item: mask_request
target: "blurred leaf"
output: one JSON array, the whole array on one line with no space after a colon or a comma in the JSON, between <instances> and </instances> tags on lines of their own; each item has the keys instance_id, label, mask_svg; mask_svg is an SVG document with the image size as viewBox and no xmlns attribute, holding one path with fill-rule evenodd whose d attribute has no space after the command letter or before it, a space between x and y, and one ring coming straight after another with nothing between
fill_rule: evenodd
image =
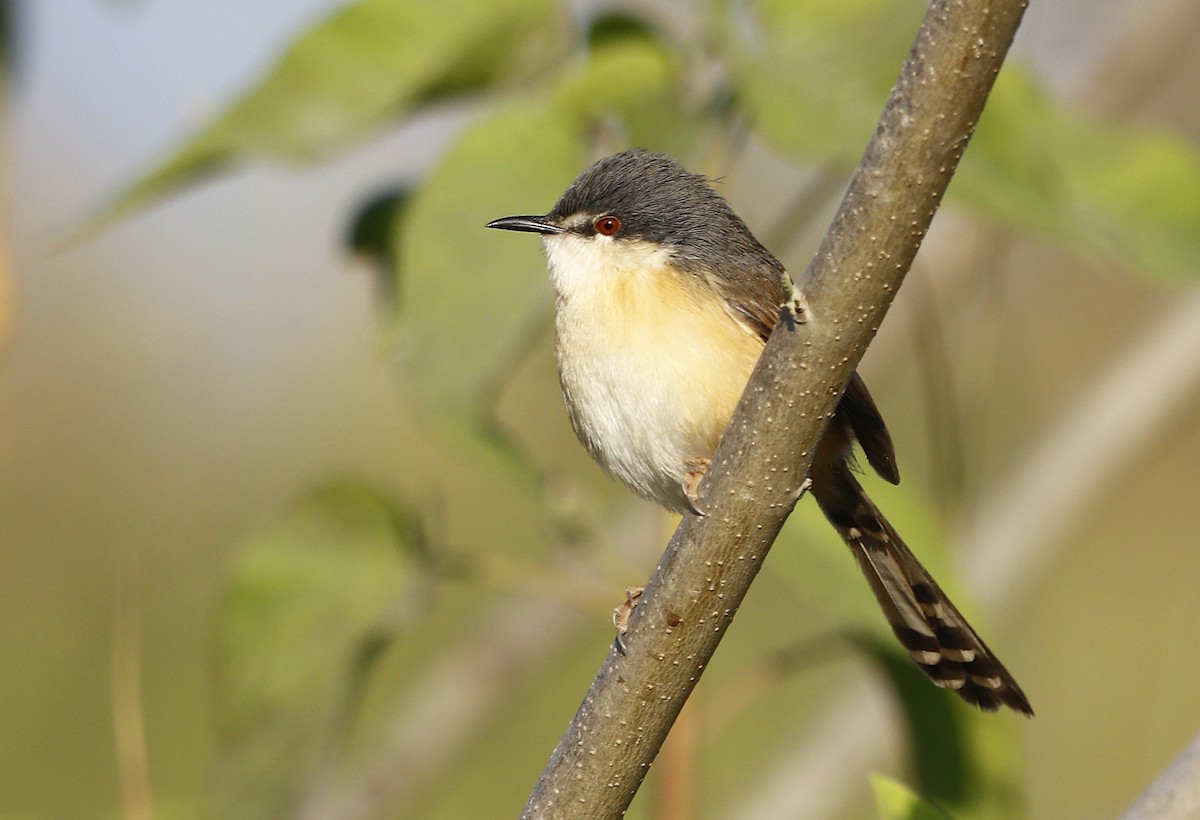
<instances>
[{"instance_id":1,"label":"blurred leaf","mask_svg":"<svg viewBox=\"0 0 1200 820\"><path fill-rule=\"evenodd\" d=\"M666 39L666 34L647 19L629 11L620 10L603 12L592 20L588 28L587 39L589 48L593 49L615 42L620 42L632 39L640 39L652 42Z\"/></svg>"},{"instance_id":2,"label":"blurred leaf","mask_svg":"<svg viewBox=\"0 0 1200 820\"><path fill-rule=\"evenodd\" d=\"M351 219L345 242L351 251L371 264L378 271L380 287L379 295L391 314L398 309L398 299L401 286L396 244L399 240L394 227L399 223L413 196L412 190L404 186L396 186L378 193L363 203Z\"/></svg>"},{"instance_id":3,"label":"blurred leaf","mask_svg":"<svg viewBox=\"0 0 1200 820\"><path fill-rule=\"evenodd\" d=\"M551 294L540 244L534 235L485 230L486 222L507 215L547 212L586 162L581 142L565 118L540 105L511 106L467 131L432 174L397 227L405 239L398 247L399 266L406 274L398 326L400 353L418 395L437 419L456 425L477 426L496 380L505 374L530 337L550 320Z\"/></svg>"},{"instance_id":4,"label":"blurred leaf","mask_svg":"<svg viewBox=\"0 0 1200 820\"><path fill-rule=\"evenodd\" d=\"M886 677L903 711L909 738L911 755L919 787L922 793L932 798L957 805L972 804L978 797L978 765L966 725L966 707L961 705L954 694L934 686L916 667L911 658L892 641L885 642L877 637L859 634L853 642L871 658Z\"/></svg>"},{"instance_id":5,"label":"blurred leaf","mask_svg":"<svg viewBox=\"0 0 1200 820\"><path fill-rule=\"evenodd\" d=\"M597 45L587 61L576 71L569 73L558 89L555 101L564 111L585 120L611 115L615 111L629 110L648 100L661 98L674 80L674 68L666 52L654 41L641 36L631 36L620 38L607 38Z\"/></svg>"},{"instance_id":6,"label":"blurred leaf","mask_svg":"<svg viewBox=\"0 0 1200 820\"><path fill-rule=\"evenodd\" d=\"M1074 113L1054 100L1019 66L1007 65L999 78L974 137L948 193L1001 223L1059 241L1085 253L1115 255L1131 265L1156 274L1177 277L1200 269L1200 154L1181 138L1109 124ZM766 0L757 7L749 34L742 32L732 57L743 98L755 125L767 139L792 154L813 161L849 169L863 152L921 18L919 4L864 0L839 4Z\"/></svg>"},{"instance_id":7,"label":"blurred leaf","mask_svg":"<svg viewBox=\"0 0 1200 820\"><path fill-rule=\"evenodd\" d=\"M947 820L951 816L924 800L907 786L883 774L873 773L871 777L872 788L881 820Z\"/></svg>"},{"instance_id":8,"label":"blurred leaf","mask_svg":"<svg viewBox=\"0 0 1200 820\"><path fill-rule=\"evenodd\" d=\"M224 609L220 636L222 749L218 799L223 815L242 819L285 815L296 790L336 748L351 719L358 690L376 655L396 631L396 613L424 551L418 531L406 512L383 493L359 483L338 483L323 488L243 546L237 562Z\"/></svg>"},{"instance_id":9,"label":"blurred leaf","mask_svg":"<svg viewBox=\"0 0 1200 820\"><path fill-rule=\"evenodd\" d=\"M102 212L96 221L112 219L239 160L270 158L293 161L307 159L358 136L387 119L408 114L415 106L485 87L511 73L533 74L550 63L545 52L564 39L562 7L548 0L515 0L503 3L456 0L420 4L405 0L360 0L336 12L291 44L267 75L161 165L118 195Z\"/></svg>"},{"instance_id":10,"label":"blurred leaf","mask_svg":"<svg viewBox=\"0 0 1200 820\"><path fill-rule=\"evenodd\" d=\"M1179 137L1106 124L1070 111L1054 101L1032 78L1014 67L1006 67L995 87L976 134L949 191L999 221L1072 245L1083 252L1112 254L1145 271L1167 276L1196 275L1200 264L1200 154Z\"/></svg>"},{"instance_id":11,"label":"blurred leaf","mask_svg":"<svg viewBox=\"0 0 1200 820\"><path fill-rule=\"evenodd\" d=\"M680 59L668 42L653 29L623 17L597 22L591 33L592 44L587 60L565 74L555 90L554 103L565 114L577 120L576 127L584 134L601 128L615 129L619 149L634 145L681 155L689 151L697 127L685 108Z\"/></svg>"},{"instance_id":12,"label":"blurred leaf","mask_svg":"<svg viewBox=\"0 0 1200 820\"><path fill-rule=\"evenodd\" d=\"M404 186L396 186L384 190L366 199L352 217L345 243L350 251L374 261L384 261L395 253L393 231L393 223L397 221L412 198L412 190Z\"/></svg>"},{"instance_id":13,"label":"blurred leaf","mask_svg":"<svg viewBox=\"0 0 1200 820\"><path fill-rule=\"evenodd\" d=\"M908 0L852 0L838 3L765 0L754 5L752 14L736 14L738 22L749 21L726 38L735 45L730 56L743 101L750 114L753 127L784 150L806 159L849 167L858 161L875 127L879 114L920 23L924 5Z\"/></svg>"}]
</instances>

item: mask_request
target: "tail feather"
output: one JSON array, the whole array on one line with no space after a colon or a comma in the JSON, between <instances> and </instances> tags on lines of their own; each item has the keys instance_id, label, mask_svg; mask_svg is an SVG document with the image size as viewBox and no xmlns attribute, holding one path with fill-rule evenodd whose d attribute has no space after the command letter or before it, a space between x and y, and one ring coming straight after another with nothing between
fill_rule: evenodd
<instances>
[{"instance_id":1,"label":"tail feather","mask_svg":"<svg viewBox=\"0 0 1200 820\"><path fill-rule=\"evenodd\" d=\"M996 711L1003 705L1030 716L1034 712L1018 684L928 573L843 464L812 487L819 506L850 547L897 638L927 677L936 685L953 690L966 701L986 711Z\"/></svg>"}]
</instances>

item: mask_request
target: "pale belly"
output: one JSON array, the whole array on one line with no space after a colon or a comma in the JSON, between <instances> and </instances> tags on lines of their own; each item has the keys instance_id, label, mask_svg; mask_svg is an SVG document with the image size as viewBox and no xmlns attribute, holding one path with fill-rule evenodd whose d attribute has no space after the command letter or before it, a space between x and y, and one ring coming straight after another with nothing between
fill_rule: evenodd
<instances>
[{"instance_id":1,"label":"pale belly","mask_svg":"<svg viewBox=\"0 0 1200 820\"><path fill-rule=\"evenodd\" d=\"M556 323L557 350L564 397L576 434L604 469L641 495L679 512L688 506L683 484L695 460L711 458L763 347L759 338L735 319L719 302L699 298L693 290L672 283L669 278L638 275L605 287L560 298Z\"/></svg>"}]
</instances>

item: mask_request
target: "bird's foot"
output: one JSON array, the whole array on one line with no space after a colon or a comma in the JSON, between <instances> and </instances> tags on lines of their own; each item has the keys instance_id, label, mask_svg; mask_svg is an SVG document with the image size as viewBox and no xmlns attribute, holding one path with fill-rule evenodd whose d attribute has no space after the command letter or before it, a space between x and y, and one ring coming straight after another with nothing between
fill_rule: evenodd
<instances>
[{"instance_id":1,"label":"bird's foot","mask_svg":"<svg viewBox=\"0 0 1200 820\"><path fill-rule=\"evenodd\" d=\"M711 462L710 458L700 457L687 458L684 463L687 468L683 482L684 494L690 511L694 514L701 517L706 514L698 505L698 493L700 482L705 476Z\"/></svg>"},{"instance_id":2,"label":"bird's foot","mask_svg":"<svg viewBox=\"0 0 1200 820\"><path fill-rule=\"evenodd\" d=\"M618 652L623 655L627 653L623 638L628 631L629 621L633 610L644 591L644 587L627 587L625 591L626 595L625 601L614 609L612 621L616 632L615 639L615 645Z\"/></svg>"},{"instance_id":3,"label":"bird's foot","mask_svg":"<svg viewBox=\"0 0 1200 820\"><path fill-rule=\"evenodd\" d=\"M784 289L790 294L781 307L781 319L787 321L790 325L807 323L809 315L809 306L805 295L795 284L789 276L785 274Z\"/></svg>"}]
</instances>

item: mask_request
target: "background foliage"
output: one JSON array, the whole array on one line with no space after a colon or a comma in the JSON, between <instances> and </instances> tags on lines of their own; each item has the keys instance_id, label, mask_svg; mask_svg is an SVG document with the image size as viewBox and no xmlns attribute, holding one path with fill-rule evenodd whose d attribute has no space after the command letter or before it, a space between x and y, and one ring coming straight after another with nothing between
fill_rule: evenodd
<instances>
[{"instance_id":1,"label":"background foliage","mask_svg":"<svg viewBox=\"0 0 1200 820\"><path fill-rule=\"evenodd\" d=\"M473 817L516 812L610 642L607 613L651 568L671 523L604 480L572 441L558 397L549 341L550 296L536 242L481 230L494 216L545 211L588 161L631 144L667 151L710 176L794 271L802 267L866 141L924 8L914 1L707 3L674 10L622 5L582 11L551 2L360 0L314 11L182 137L163 135L164 156L120 170L121 189L80 221L59 265L90 258L93 268L18 287L18 332L6 388L7 605L10 704L0 765L28 773L0 792L0 808L41 817L117 812L187 817ZM1143 43L1112 6L1079 2L1057 15L1104 16L1108 30L1070 60L1043 44L1052 23L1031 11L1023 50L1004 73L912 278L865 369L896 433L906 480L877 498L1018 675L1040 715L1032 722L975 714L925 684L896 652L845 549L807 504L794 518L631 814L643 817L769 816L768 797L817 815L925 816L931 802L974 817L1110 815L1129 800L1200 724L1199 658L1179 648L1200 644L1199 551L1185 519L1200 445L1194 390L1124 462L1047 550L1050 574L1030 567L1017 591L967 584L954 553L1037 446L1081 410L1090 389L1189 292L1200 263L1200 115L1186 58L1160 48L1120 81L1133 90L1117 104L1110 71ZM339 178L341 194L308 229L343 246L312 269L294 213L323 173ZM132 257L168 278L186 276L193 253L206 269L171 295L121 279L119 242L152 236ZM29 216L15 217L19 277L50 264ZM79 346L62 359L57 327L118 341L108 369ZM1158 3L1133 30L1200 30L1185 4ZM833 750L821 721L845 712L847 693L866 693L855 722L838 724L855 749ZM236 308L207 294L259 275L264 283ZM40 685L74 666L65 645L81 657L79 689ZM76 735L83 776L57 750ZM353 252L361 275L327 284ZM409 175L391 173L407 149L420 154ZM10 210L34 189L18 172ZM160 326L122 331L163 307ZM79 302L54 298L55 287L82 289ZM13 151L34 151L19 123ZM225 187L225 199L207 211L200 200ZM824 776L820 759L852 761ZM1061 74L1092 76L1071 90Z\"/></svg>"}]
</instances>

